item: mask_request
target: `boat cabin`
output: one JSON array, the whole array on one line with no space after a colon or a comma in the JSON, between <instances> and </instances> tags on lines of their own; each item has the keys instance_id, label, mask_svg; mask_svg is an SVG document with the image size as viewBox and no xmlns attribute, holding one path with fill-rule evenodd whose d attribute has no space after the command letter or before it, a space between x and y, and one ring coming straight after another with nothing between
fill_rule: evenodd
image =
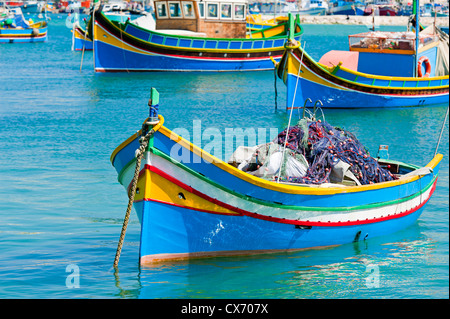
<instances>
[{"instance_id":1,"label":"boat cabin","mask_svg":"<svg viewBox=\"0 0 450 319\"><path fill-rule=\"evenodd\" d=\"M416 51L415 44L415 40L416 36L414 32L384 32L376 31L374 32L368 32L349 36L349 43L350 51L359 52L358 71L365 73L392 76L414 76L414 64ZM439 38L437 34L425 34L422 32L419 36L419 47L418 49L419 57L426 56L432 65L436 65L437 50L439 43ZM435 76L434 72L429 76ZM377 73L372 72L376 69Z\"/></svg>"},{"instance_id":2,"label":"boat cabin","mask_svg":"<svg viewBox=\"0 0 450 319\"><path fill-rule=\"evenodd\" d=\"M174 1L170 0L165 1L155 0L154 2L155 8L156 30L185 30L202 34L207 37L216 38L245 38L246 32L246 24L247 0L191 0L187 1L183 0Z\"/></svg>"},{"instance_id":3,"label":"boat cabin","mask_svg":"<svg viewBox=\"0 0 450 319\"><path fill-rule=\"evenodd\" d=\"M353 35L349 35L349 51L331 51L323 56L319 62L328 66L337 65L340 61L342 66L355 71L377 75L388 76L415 77L415 61L416 47L415 38L416 36L414 32L389 32L373 31ZM437 70L436 64L439 54L439 46L440 40L438 35L433 32L426 32L422 31L419 36L419 40L418 57L425 57L429 63L431 68L429 76L442 75ZM421 66L425 69L425 64Z\"/></svg>"}]
</instances>

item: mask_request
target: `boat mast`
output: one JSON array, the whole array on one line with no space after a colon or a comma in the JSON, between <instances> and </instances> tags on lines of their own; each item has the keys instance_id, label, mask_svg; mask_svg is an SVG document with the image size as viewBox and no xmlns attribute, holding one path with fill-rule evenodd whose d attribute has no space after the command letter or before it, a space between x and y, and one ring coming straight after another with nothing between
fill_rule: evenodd
<instances>
[{"instance_id":1,"label":"boat mast","mask_svg":"<svg viewBox=\"0 0 450 319\"><path fill-rule=\"evenodd\" d=\"M420 12L420 7L419 0L414 0L413 5L413 14L415 14L416 25L414 26L416 35L415 42L415 58L413 71L416 77L417 75L418 77L418 69L417 65L418 65L419 44L419 40L420 24L419 20Z\"/></svg>"},{"instance_id":2,"label":"boat mast","mask_svg":"<svg viewBox=\"0 0 450 319\"><path fill-rule=\"evenodd\" d=\"M274 23L276 23L277 8L278 0L275 0L274 3Z\"/></svg>"}]
</instances>

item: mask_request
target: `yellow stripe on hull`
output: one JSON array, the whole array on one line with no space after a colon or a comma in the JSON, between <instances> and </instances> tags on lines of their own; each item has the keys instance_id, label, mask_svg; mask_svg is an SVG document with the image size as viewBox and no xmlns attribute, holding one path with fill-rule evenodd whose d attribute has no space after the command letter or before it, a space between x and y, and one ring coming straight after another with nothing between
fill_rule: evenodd
<instances>
[{"instance_id":1,"label":"yellow stripe on hull","mask_svg":"<svg viewBox=\"0 0 450 319\"><path fill-rule=\"evenodd\" d=\"M322 78L317 76L316 74L312 72L302 64L301 69L300 77L307 80L326 86L342 90L348 91L348 89L336 85L331 82L327 81ZM300 62L291 54L289 53L286 68L288 72L284 72L284 76L283 80L285 84L288 73L297 76L299 73Z\"/></svg>"},{"instance_id":2,"label":"yellow stripe on hull","mask_svg":"<svg viewBox=\"0 0 450 319\"><path fill-rule=\"evenodd\" d=\"M146 200L150 199L174 205L197 210L216 213L218 214L239 215L238 213L220 206L201 197L196 195L189 191L175 184L154 172L152 172L148 169L145 169L139 179L137 184L137 188L140 192L135 194L135 201Z\"/></svg>"},{"instance_id":3,"label":"yellow stripe on hull","mask_svg":"<svg viewBox=\"0 0 450 319\"><path fill-rule=\"evenodd\" d=\"M342 81L350 84L368 88L385 89L389 88L398 89L398 87L389 87L373 85L369 85L358 82L354 82L334 75L332 74L336 68L338 68L354 76L356 80L359 77L371 79L375 79L389 81L423 82L428 82L432 80L443 80L448 79L448 76L428 77L429 78L419 77L399 77L375 75L363 73L351 70L341 66L328 67L316 62L305 53L303 56L303 60L308 59L326 72L332 77L337 78ZM330 87L348 91L349 89L343 86L339 86L316 75L316 73L312 72L302 64L300 76L301 78ZM285 84L288 73L295 76L299 75L298 70L300 64L299 58L289 51L285 69L288 72L284 72L283 80ZM405 86L400 89L405 90L410 90L410 91L439 89L446 86L409 87ZM301 57L301 51L297 54Z\"/></svg>"},{"instance_id":4,"label":"yellow stripe on hull","mask_svg":"<svg viewBox=\"0 0 450 319\"><path fill-rule=\"evenodd\" d=\"M198 48L176 47L147 42L144 41L127 33L127 36L131 37L136 41L149 44L154 47L168 49L168 50L187 51L185 52L197 51L217 53L244 53L271 52L282 49L282 47L274 47L258 49L212 49L204 48L200 49ZM152 55L152 53L137 48L128 44L105 31L103 28L96 23L94 27L94 39L119 48L133 52L144 54ZM224 39L228 41L233 40L242 41L246 39ZM280 28L275 28L278 32L273 32L275 37L279 32ZM151 32L162 36L166 36L166 34L155 32ZM274 40L267 37L260 39L269 40ZM120 32L125 32L119 28L115 27ZM284 25L279 27L284 30ZM213 39L218 41L222 39ZM272 32L268 33L272 35Z\"/></svg>"},{"instance_id":5,"label":"yellow stripe on hull","mask_svg":"<svg viewBox=\"0 0 450 319\"><path fill-rule=\"evenodd\" d=\"M360 186L348 186L343 188L339 187L322 188L317 186L295 185L291 185L273 182L262 179L246 173L226 163L195 145L163 126L164 118L159 114L160 123L154 127L154 129L181 146L189 150L206 161L226 172L233 175L242 180L259 187L284 193L312 195L330 195L342 193L349 193L367 191L392 187L409 183L419 179L421 176L411 176L396 180ZM117 147L113 152L111 156L111 162L114 163L114 156L130 143L140 136L141 132L139 131L133 135ZM444 156L438 153L425 167L433 168L437 166Z\"/></svg>"},{"instance_id":6,"label":"yellow stripe on hull","mask_svg":"<svg viewBox=\"0 0 450 319\"><path fill-rule=\"evenodd\" d=\"M94 39L97 41L103 42L107 44L121 48L121 49L141 54L143 54L152 55L148 52L143 50L141 50L133 46L129 45L123 41L121 41L114 36L108 33L102 28L99 25L95 24L94 29Z\"/></svg>"}]
</instances>

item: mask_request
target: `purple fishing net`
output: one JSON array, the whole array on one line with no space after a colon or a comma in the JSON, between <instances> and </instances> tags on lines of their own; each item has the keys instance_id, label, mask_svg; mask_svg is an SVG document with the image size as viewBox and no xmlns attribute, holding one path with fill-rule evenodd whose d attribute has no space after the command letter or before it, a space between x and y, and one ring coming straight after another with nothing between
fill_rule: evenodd
<instances>
[{"instance_id":1,"label":"purple fishing net","mask_svg":"<svg viewBox=\"0 0 450 319\"><path fill-rule=\"evenodd\" d=\"M349 169L362 185L375 183L397 179L391 172L386 169L381 167L377 161L369 155L368 151L358 140L353 134L340 128L332 126L326 122L320 120L314 121L303 119L296 125L289 128L286 147L298 153L303 154L309 165L306 175L302 177L292 176L280 179L290 182L312 184L321 184L326 182L330 182L330 175L333 168L340 160L350 165ZM283 130L274 141L274 142L284 146L287 130Z\"/></svg>"}]
</instances>

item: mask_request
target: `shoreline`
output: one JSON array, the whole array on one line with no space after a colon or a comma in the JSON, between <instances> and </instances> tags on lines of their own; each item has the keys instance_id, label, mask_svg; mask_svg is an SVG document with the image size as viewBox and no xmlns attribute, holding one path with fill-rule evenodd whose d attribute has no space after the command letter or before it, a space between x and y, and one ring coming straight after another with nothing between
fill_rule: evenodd
<instances>
[{"instance_id":1,"label":"shoreline","mask_svg":"<svg viewBox=\"0 0 450 319\"><path fill-rule=\"evenodd\" d=\"M357 16L335 15L315 16L309 15L300 16L301 24L331 24L354 25L373 25L373 16ZM409 16L375 16L375 25L377 26L381 25L386 26L405 26L408 24ZM432 25L436 20L436 26L449 26L449 17L420 17L420 23L426 26ZM269 18L273 18L273 16L266 16Z\"/></svg>"},{"instance_id":2,"label":"shoreline","mask_svg":"<svg viewBox=\"0 0 450 319\"><path fill-rule=\"evenodd\" d=\"M301 15L300 20L302 24L316 24L331 25L335 24L342 25L373 25L373 16L358 16L336 15ZM408 24L409 16L375 16L375 26L407 26ZM435 22L438 27L449 27L449 17L420 17L420 22L425 26L431 25ZM261 15L264 20L273 19L273 15ZM69 13L53 11L54 14L67 14ZM89 10L86 9L81 13L85 14L89 14ZM283 16L287 16L285 13Z\"/></svg>"}]
</instances>

